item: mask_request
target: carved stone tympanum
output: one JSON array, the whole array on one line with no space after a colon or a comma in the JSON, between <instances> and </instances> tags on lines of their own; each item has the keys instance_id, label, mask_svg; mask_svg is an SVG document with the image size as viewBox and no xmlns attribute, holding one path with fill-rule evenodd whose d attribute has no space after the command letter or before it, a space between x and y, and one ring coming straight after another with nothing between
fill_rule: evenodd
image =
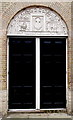
<instances>
[{"instance_id":1,"label":"carved stone tympanum","mask_svg":"<svg viewBox=\"0 0 73 120\"><path fill-rule=\"evenodd\" d=\"M17 34L16 35L20 34L24 35L29 32L30 35L31 31L33 35L36 31L38 33L36 34L41 34L43 31L44 35L46 33L51 36L51 35L58 36L56 35L61 36L68 36L67 29L67 27L65 23L57 13L53 11L48 8L42 7L33 7L29 8L25 8L27 9L21 11L16 15L14 17L11 21L8 27L8 35L15 34L13 35Z\"/></svg>"}]
</instances>

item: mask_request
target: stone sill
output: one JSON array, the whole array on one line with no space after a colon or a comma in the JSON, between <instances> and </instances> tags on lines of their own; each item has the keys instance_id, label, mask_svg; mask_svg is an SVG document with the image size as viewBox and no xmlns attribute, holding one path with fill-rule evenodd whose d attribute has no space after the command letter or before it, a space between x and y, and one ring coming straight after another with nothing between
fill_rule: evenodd
<instances>
[{"instance_id":1,"label":"stone sill","mask_svg":"<svg viewBox=\"0 0 73 120\"><path fill-rule=\"evenodd\" d=\"M71 116L65 113L8 113L7 118L71 118Z\"/></svg>"}]
</instances>

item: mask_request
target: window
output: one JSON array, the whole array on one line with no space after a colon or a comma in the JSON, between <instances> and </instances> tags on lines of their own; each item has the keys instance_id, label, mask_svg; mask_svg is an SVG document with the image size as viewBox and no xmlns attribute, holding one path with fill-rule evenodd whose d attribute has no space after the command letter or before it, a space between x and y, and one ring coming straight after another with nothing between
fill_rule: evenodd
<instances>
[{"instance_id":1,"label":"window","mask_svg":"<svg viewBox=\"0 0 73 120\"><path fill-rule=\"evenodd\" d=\"M66 38L60 37L53 38L43 37L10 37L9 40L9 109L37 109L41 110L43 109L48 110L46 109L62 108L66 108Z\"/></svg>"}]
</instances>

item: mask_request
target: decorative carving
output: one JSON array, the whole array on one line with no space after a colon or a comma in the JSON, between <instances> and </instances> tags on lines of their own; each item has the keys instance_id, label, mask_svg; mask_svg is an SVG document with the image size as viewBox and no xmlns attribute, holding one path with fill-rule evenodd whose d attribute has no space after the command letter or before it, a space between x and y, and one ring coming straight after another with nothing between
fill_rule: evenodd
<instances>
[{"instance_id":1,"label":"decorative carving","mask_svg":"<svg viewBox=\"0 0 73 120\"><path fill-rule=\"evenodd\" d=\"M30 31L35 32L35 31L40 32L45 32L49 34L47 35L60 35L64 36L65 34L65 36L69 34L67 34L67 29L66 25L59 15L53 11L50 10L50 9L43 7L30 7L32 8L28 8L24 10L23 10L16 15L11 21L8 27L8 34L23 34L27 32L32 32Z\"/></svg>"},{"instance_id":2,"label":"decorative carving","mask_svg":"<svg viewBox=\"0 0 73 120\"><path fill-rule=\"evenodd\" d=\"M28 24L24 23L20 26L20 31L26 31L27 27L27 25Z\"/></svg>"},{"instance_id":3,"label":"decorative carving","mask_svg":"<svg viewBox=\"0 0 73 120\"><path fill-rule=\"evenodd\" d=\"M44 20L43 16L32 16L32 31L43 31L44 28L43 27Z\"/></svg>"}]
</instances>

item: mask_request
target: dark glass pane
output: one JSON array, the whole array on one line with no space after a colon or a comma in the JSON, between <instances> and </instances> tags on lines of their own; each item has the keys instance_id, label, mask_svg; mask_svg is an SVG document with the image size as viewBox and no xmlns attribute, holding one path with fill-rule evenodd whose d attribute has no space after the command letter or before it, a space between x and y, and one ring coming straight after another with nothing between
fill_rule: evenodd
<instances>
[{"instance_id":1,"label":"dark glass pane","mask_svg":"<svg viewBox=\"0 0 73 120\"><path fill-rule=\"evenodd\" d=\"M35 95L35 39L33 38L9 38L9 109L30 109L35 108L35 98L36 100Z\"/></svg>"},{"instance_id":2,"label":"dark glass pane","mask_svg":"<svg viewBox=\"0 0 73 120\"><path fill-rule=\"evenodd\" d=\"M64 38L41 38L40 41L40 103L41 109L56 108L65 108L66 106L66 39Z\"/></svg>"}]
</instances>

